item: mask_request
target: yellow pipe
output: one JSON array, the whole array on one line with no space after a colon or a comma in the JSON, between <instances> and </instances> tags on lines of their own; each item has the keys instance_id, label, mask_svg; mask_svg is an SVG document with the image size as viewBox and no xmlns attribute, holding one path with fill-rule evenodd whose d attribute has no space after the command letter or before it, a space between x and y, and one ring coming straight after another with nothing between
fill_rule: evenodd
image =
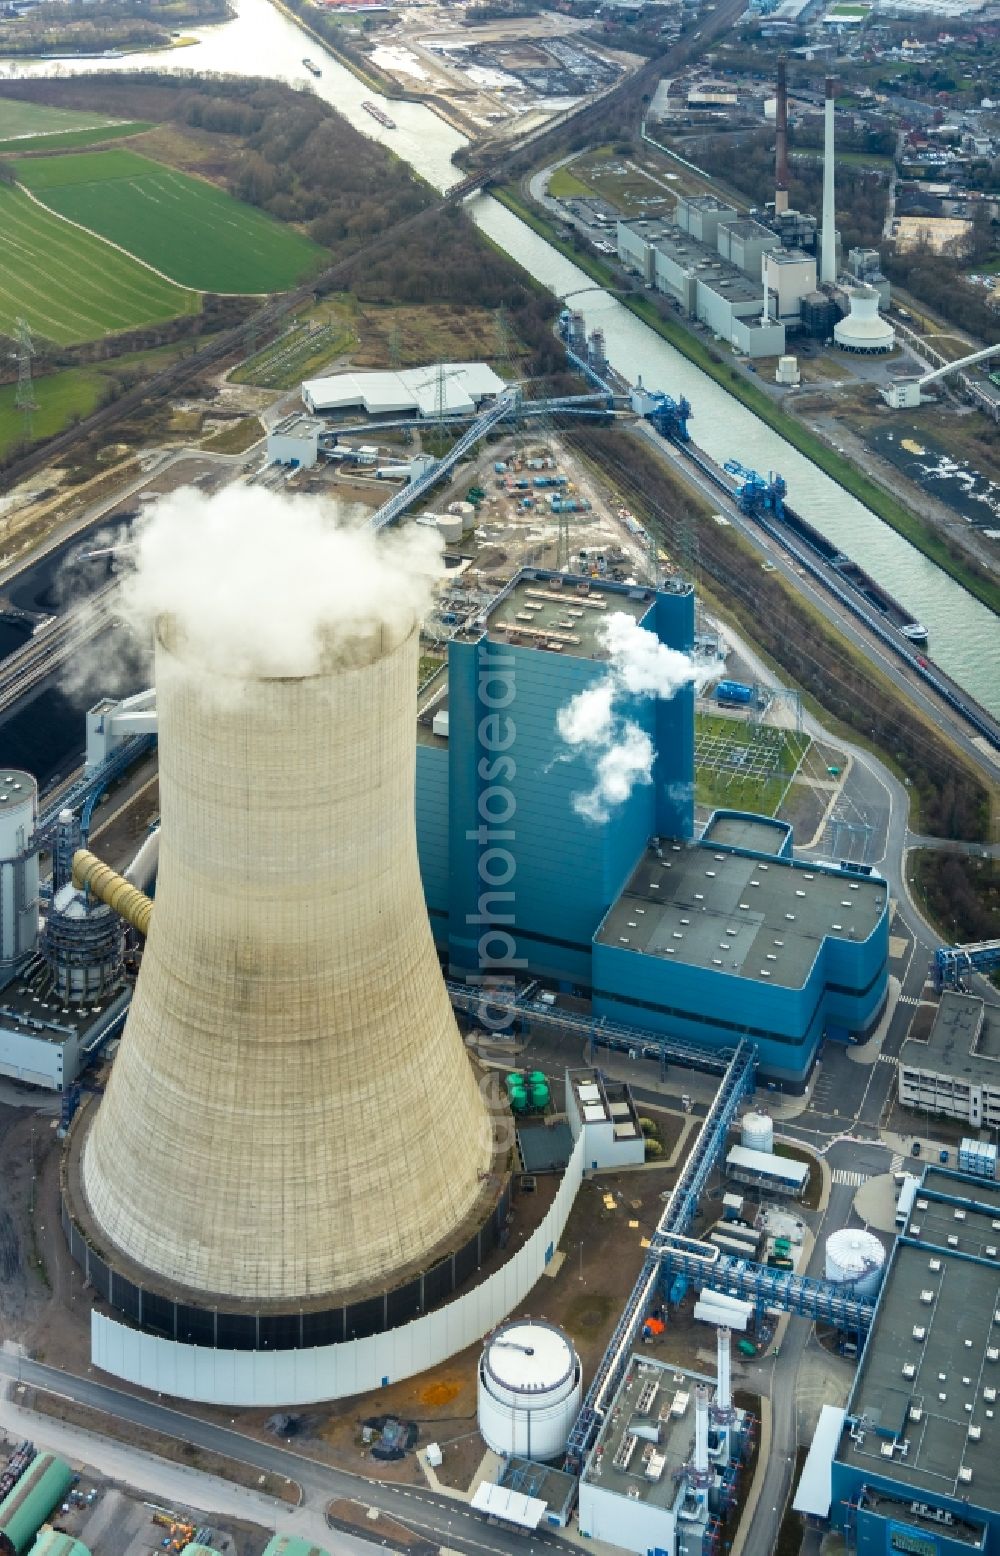
<instances>
[{"instance_id":1,"label":"yellow pipe","mask_svg":"<svg viewBox=\"0 0 1000 1556\"><path fill-rule=\"evenodd\" d=\"M153 905L153 900L87 850L79 849L74 853L72 863L72 880L75 887L88 890L101 901L108 905L143 936L147 936Z\"/></svg>"}]
</instances>

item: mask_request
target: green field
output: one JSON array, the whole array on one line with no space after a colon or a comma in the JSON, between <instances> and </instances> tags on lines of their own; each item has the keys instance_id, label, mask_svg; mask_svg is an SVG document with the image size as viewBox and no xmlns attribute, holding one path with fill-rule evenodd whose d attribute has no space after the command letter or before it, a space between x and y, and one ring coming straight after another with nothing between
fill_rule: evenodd
<instances>
[{"instance_id":1,"label":"green field","mask_svg":"<svg viewBox=\"0 0 1000 1556\"><path fill-rule=\"evenodd\" d=\"M99 405L108 387L108 379L98 371L83 369L69 369L34 380L33 393L37 408L31 413L30 434L32 441L54 436L75 418L87 415ZM16 384L0 386L0 456L17 445L27 436L23 414L15 405Z\"/></svg>"},{"instance_id":2,"label":"green field","mask_svg":"<svg viewBox=\"0 0 1000 1556\"><path fill-rule=\"evenodd\" d=\"M44 150L56 151L73 149L97 143L134 136L154 127L149 121L131 121L109 125L98 125L86 128L21 136L0 140L0 153L21 152Z\"/></svg>"},{"instance_id":3,"label":"green field","mask_svg":"<svg viewBox=\"0 0 1000 1556\"><path fill-rule=\"evenodd\" d=\"M98 112L69 110L0 97L0 141L20 136L33 136L71 130L110 125L114 122L111 118Z\"/></svg>"},{"instance_id":4,"label":"green field","mask_svg":"<svg viewBox=\"0 0 1000 1556\"><path fill-rule=\"evenodd\" d=\"M69 226L57 216L35 204L24 191L0 185L0 331L13 335L17 317L25 318L34 332L57 344L73 344L200 309L200 297L168 282L92 235Z\"/></svg>"},{"instance_id":5,"label":"green field","mask_svg":"<svg viewBox=\"0 0 1000 1556\"><path fill-rule=\"evenodd\" d=\"M125 149L16 160L13 164L18 178L53 210L112 241L185 286L221 293L263 293L286 290L321 266L326 252L294 229L238 201L211 184L180 173Z\"/></svg>"}]
</instances>

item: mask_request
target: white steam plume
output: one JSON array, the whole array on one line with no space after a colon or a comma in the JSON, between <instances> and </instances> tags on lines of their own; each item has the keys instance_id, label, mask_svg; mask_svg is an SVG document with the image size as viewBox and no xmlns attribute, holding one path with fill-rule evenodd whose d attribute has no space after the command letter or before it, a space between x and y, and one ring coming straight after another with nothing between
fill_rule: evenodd
<instances>
[{"instance_id":1,"label":"white steam plume","mask_svg":"<svg viewBox=\"0 0 1000 1556\"><path fill-rule=\"evenodd\" d=\"M687 683L703 684L717 673L719 665L696 660L692 655L670 648L625 612L614 612L602 624L599 635L610 656L605 679L573 697L557 714L557 732L568 747L591 753L594 776L593 788L573 796L573 805L577 813L594 822L606 821L614 809L626 801L636 786L651 783L655 751L649 736L620 710L620 704L639 698L671 698Z\"/></svg>"},{"instance_id":2,"label":"white steam plume","mask_svg":"<svg viewBox=\"0 0 1000 1556\"><path fill-rule=\"evenodd\" d=\"M135 625L149 631L159 616L171 617L185 646L185 658L207 672L227 676L305 676L317 672L331 647L367 637L379 624L403 633L429 609L433 580L443 571L440 537L428 527L414 525L378 538L365 528L342 528L333 503L232 486L211 497L190 489L178 490L158 503L139 529L122 590L125 613Z\"/></svg>"}]
</instances>

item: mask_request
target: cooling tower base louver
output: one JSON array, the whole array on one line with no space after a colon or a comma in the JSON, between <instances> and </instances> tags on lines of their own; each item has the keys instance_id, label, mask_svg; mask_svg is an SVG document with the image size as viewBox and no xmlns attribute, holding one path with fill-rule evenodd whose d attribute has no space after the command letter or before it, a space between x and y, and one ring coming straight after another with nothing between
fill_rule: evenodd
<instances>
[{"instance_id":1,"label":"cooling tower base louver","mask_svg":"<svg viewBox=\"0 0 1000 1556\"><path fill-rule=\"evenodd\" d=\"M231 1349L293 1348L378 1332L434 1305L471 1275L502 1234L507 1204L506 1152L458 1032L435 952L419 878L414 827L414 716L418 638L412 619L332 644L318 673L296 677L217 676L193 661L170 621L159 622L156 659L162 826L156 898L135 996L104 1098L79 1116L64 1162L64 1219L74 1252L102 1297L144 1329Z\"/></svg>"}]
</instances>

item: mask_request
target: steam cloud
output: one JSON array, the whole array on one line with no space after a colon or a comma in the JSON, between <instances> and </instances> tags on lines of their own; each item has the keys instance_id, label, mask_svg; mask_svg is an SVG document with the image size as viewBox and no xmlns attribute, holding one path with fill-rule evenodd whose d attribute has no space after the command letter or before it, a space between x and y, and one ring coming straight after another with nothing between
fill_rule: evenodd
<instances>
[{"instance_id":1,"label":"steam cloud","mask_svg":"<svg viewBox=\"0 0 1000 1556\"><path fill-rule=\"evenodd\" d=\"M230 676L303 676L318 672L331 647L367 637L378 624L403 632L429 608L433 581L443 569L439 536L427 527L414 526L377 537L366 529L342 527L335 504L235 486L210 496L187 488L159 501L139 529L122 590L124 610L133 626L148 633L161 614L172 618L185 643L185 657L209 672Z\"/></svg>"},{"instance_id":2,"label":"steam cloud","mask_svg":"<svg viewBox=\"0 0 1000 1556\"><path fill-rule=\"evenodd\" d=\"M557 714L557 730L566 747L591 754L594 778L592 789L573 795L574 810L591 821L602 822L630 796L635 786L651 784L655 751L648 735L621 711L621 703L638 697L669 699L686 684L707 682L718 668L697 661L690 655L668 647L625 612L615 612L602 623L600 636L610 656L606 679L574 696Z\"/></svg>"}]
</instances>

